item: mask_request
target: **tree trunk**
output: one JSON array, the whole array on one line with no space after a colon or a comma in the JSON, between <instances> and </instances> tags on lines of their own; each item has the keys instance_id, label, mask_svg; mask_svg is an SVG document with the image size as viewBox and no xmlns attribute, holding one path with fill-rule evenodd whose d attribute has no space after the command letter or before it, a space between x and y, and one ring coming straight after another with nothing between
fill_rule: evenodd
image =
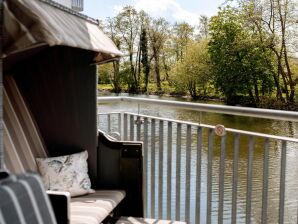
<instances>
[{"instance_id":1,"label":"tree trunk","mask_svg":"<svg viewBox=\"0 0 298 224\"><path fill-rule=\"evenodd\" d=\"M145 86L144 89L146 93L148 90L149 77L150 71L150 66L146 65L144 77L144 82Z\"/></svg>"},{"instance_id":2,"label":"tree trunk","mask_svg":"<svg viewBox=\"0 0 298 224\"><path fill-rule=\"evenodd\" d=\"M136 89L134 75L135 75L134 72L133 57L133 55L132 50L129 54L130 66L130 75L131 77L129 81L130 85L129 90L129 92L135 93Z\"/></svg>"},{"instance_id":3,"label":"tree trunk","mask_svg":"<svg viewBox=\"0 0 298 224\"><path fill-rule=\"evenodd\" d=\"M280 52L280 54L275 48L271 48L275 54L276 55L278 70L278 74L281 75L283 81L285 94L286 94L286 101L289 102L289 98L291 97L289 97L288 84L286 74L283 68L282 63L282 48ZM279 90L281 95L282 96L282 93L281 89ZM283 97L281 97L281 98L282 99ZM279 81L278 79L277 81ZM283 99L282 101L284 101Z\"/></svg>"},{"instance_id":4,"label":"tree trunk","mask_svg":"<svg viewBox=\"0 0 298 224\"><path fill-rule=\"evenodd\" d=\"M256 80L254 80L254 85L255 99L256 104L259 104L260 100L259 95L258 85Z\"/></svg>"},{"instance_id":5,"label":"tree trunk","mask_svg":"<svg viewBox=\"0 0 298 224\"><path fill-rule=\"evenodd\" d=\"M279 18L281 29L281 40L282 44L281 49L280 58L284 58L285 65L286 69L286 71L282 70L283 79L286 87L289 85L290 89L290 94L287 87L286 89L287 103L294 103L295 88L295 84L293 82L291 69L289 64L287 52L286 37L286 26L288 19L288 9L289 11L288 4L290 2L286 1L283 5L280 0L277 1L278 6L278 10ZM284 11L282 11L282 7L284 7ZM283 55L284 57L281 56Z\"/></svg>"},{"instance_id":6,"label":"tree trunk","mask_svg":"<svg viewBox=\"0 0 298 224\"><path fill-rule=\"evenodd\" d=\"M138 60L138 85L140 88L141 82L141 50L139 45Z\"/></svg>"},{"instance_id":7,"label":"tree trunk","mask_svg":"<svg viewBox=\"0 0 298 224\"><path fill-rule=\"evenodd\" d=\"M160 92L162 91L161 86L160 70L159 65L159 56L157 53L155 56L155 67L156 79L157 91Z\"/></svg>"},{"instance_id":8,"label":"tree trunk","mask_svg":"<svg viewBox=\"0 0 298 224\"><path fill-rule=\"evenodd\" d=\"M166 80L169 81L169 70L168 72L169 69L167 64L166 63L165 55L163 53L162 59L164 70L165 70Z\"/></svg>"},{"instance_id":9,"label":"tree trunk","mask_svg":"<svg viewBox=\"0 0 298 224\"><path fill-rule=\"evenodd\" d=\"M113 88L115 93L117 93L121 92L120 80L119 73L119 61L114 61L113 64L114 76L112 84L113 82Z\"/></svg>"},{"instance_id":10,"label":"tree trunk","mask_svg":"<svg viewBox=\"0 0 298 224\"><path fill-rule=\"evenodd\" d=\"M256 105L256 101L252 91L251 89L248 89L249 96L251 101L254 106Z\"/></svg>"},{"instance_id":11,"label":"tree trunk","mask_svg":"<svg viewBox=\"0 0 298 224\"><path fill-rule=\"evenodd\" d=\"M196 86L196 82L193 82L193 99L197 99L197 95Z\"/></svg>"},{"instance_id":12,"label":"tree trunk","mask_svg":"<svg viewBox=\"0 0 298 224\"><path fill-rule=\"evenodd\" d=\"M283 99L282 92L280 86L278 74L274 74L274 79L275 85L277 89L276 90L276 98L281 100L281 102L284 102L284 97Z\"/></svg>"},{"instance_id":13,"label":"tree trunk","mask_svg":"<svg viewBox=\"0 0 298 224\"><path fill-rule=\"evenodd\" d=\"M134 70L134 75L136 90L135 90L137 94L139 92L140 86L140 58L141 54L140 49L140 45L138 46L138 50L137 52L135 65Z\"/></svg>"},{"instance_id":14,"label":"tree trunk","mask_svg":"<svg viewBox=\"0 0 298 224\"><path fill-rule=\"evenodd\" d=\"M286 72L288 79L288 84L290 88L289 101L289 103L294 103L295 89L295 85L297 84L293 81L291 68L288 60L287 49L285 45L284 48L284 59L286 67L287 72Z\"/></svg>"}]
</instances>

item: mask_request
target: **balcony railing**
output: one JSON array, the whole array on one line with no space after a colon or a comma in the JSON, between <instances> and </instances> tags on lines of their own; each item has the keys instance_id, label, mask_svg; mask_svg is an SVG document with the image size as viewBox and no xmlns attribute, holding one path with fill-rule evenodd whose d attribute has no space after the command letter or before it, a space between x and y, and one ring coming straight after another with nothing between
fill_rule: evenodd
<instances>
[{"instance_id":1,"label":"balcony railing","mask_svg":"<svg viewBox=\"0 0 298 224\"><path fill-rule=\"evenodd\" d=\"M124 112L110 112L105 114L99 113L98 118L98 127L115 137L124 140L136 140L144 142L144 187L145 213L146 217L179 220L184 220L190 223L297 223L298 195L297 196L298 184L297 175L298 163L292 161L298 153L298 138L273 135L223 127L146 115L138 113ZM213 105L199 104L138 98L122 97L107 97L98 99L99 103L126 101L127 102L138 103L139 107L144 104L170 106L201 111L231 114L252 117L259 117L282 120L298 121L298 113L293 112Z\"/></svg>"},{"instance_id":2,"label":"balcony railing","mask_svg":"<svg viewBox=\"0 0 298 224\"><path fill-rule=\"evenodd\" d=\"M84 0L71 0L71 5L72 9L80 12L84 10Z\"/></svg>"}]
</instances>

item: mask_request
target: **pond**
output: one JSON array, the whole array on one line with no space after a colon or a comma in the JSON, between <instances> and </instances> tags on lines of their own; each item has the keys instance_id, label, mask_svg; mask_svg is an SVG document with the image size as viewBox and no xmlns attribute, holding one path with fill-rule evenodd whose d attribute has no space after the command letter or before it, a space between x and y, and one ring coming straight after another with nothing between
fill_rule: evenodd
<instances>
[{"instance_id":1,"label":"pond","mask_svg":"<svg viewBox=\"0 0 298 224\"><path fill-rule=\"evenodd\" d=\"M222 124L226 127L268 134L298 138L298 123L292 122L236 116L194 111L150 105L141 105L125 102L110 104L99 104L98 110L100 113L113 112L131 112L185 121L189 121L211 125ZM293 143L288 145L287 150L287 156L286 179L285 223L297 223L298 196L297 192L298 188L298 145ZM279 189L281 147L277 142L271 142L270 147L269 156L268 223L278 223ZM261 219L263 175L263 142L256 139L253 157L253 166L252 215L252 223L260 223ZM247 160L248 156L247 143L247 139L241 139L240 144L238 172L238 180L237 223L245 223L246 202L247 170ZM233 140L228 135L227 142L227 149L225 163L225 179L224 208L224 223L231 223L231 205L233 165ZM217 223L218 197L218 176L219 167L220 147L215 147L213 158L213 175L212 180L213 184L212 193L213 197L212 202L212 223ZM201 223L206 223L206 208L207 158L208 150L207 146L203 146L202 156L201 211ZM193 211L190 217L190 222L194 224L195 210L195 193L193 184L191 184L191 209ZM169 97L147 96L141 95L133 95L133 97L147 97L157 99L161 99L183 101L187 99ZM191 182L195 182L195 177L194 168L196 164L195 156L196 152L194 150L191 162L192 169ZM182 146L181 163L185 162L185 153ZM181 195L184 195L185 188L181 187ZM175 152L173 152L173 163L176 161ZM175 206L172 205L172 214L175 214ZM175 202L175 192L172 192L173 201ZM182 207L181 219L185 218ZM163 206L166 211L166 203L164 198ZM174 168L172 177L175 178L175 168ZM183 199L181 207L185 206ZM181 177L181 182L186 180ZM182 169L181 174L186 173ZM166 180L164 180L164 187L166 184ZM150 160L147 166L150 167ZM167 214L163 214L164 219ZM175 151L175 145L172 150ZM206 135L203 139L207 139ZM155 211L156 215L159 212Z\"/></svg>"}]
</instances>

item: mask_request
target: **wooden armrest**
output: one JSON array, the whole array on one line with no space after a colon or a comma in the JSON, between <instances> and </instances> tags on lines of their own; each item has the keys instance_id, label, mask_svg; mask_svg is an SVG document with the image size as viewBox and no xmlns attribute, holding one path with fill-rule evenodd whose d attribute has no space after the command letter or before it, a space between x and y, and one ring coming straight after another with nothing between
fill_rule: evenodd
<instances>
[{"instance_id":1,"label":"wooden armrest","mask_svg":"<svg viewBox=\"0 0 298 224\"><path fill-rule=\"evenodd\" d=\"M57 224L66 224L70 223L70 194L69 192L55 191L47 191L47 193L50 199L57 222Z\"/></svg>"},{"instance_id":2,"label":"wooden armrest","mask_svg":"<svg viewBox=\"0 0 298 224\"><path fill-rule=\"evenodd\" d=\"M143 199L142 182L143 178L142 160L143 154L142 146L143 146L142 142L132 141L118 141L111 138L103 132L99 130L98 135L98 161L97 180L94 181L97 188L115 189L123 189L126 193L126 197L121 203L120 214L139 217L143 217Z\"/></svg>"}]
</instances>

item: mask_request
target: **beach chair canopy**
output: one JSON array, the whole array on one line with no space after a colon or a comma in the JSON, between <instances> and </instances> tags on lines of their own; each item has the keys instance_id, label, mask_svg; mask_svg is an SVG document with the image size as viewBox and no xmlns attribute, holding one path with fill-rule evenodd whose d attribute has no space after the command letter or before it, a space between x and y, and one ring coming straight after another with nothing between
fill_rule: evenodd
<instances>
[{"instance_id":1,"label":"beach chair canopy","mask_svg":"<svg viewBox=\"0 0 298 224\"><path fill-rule=\"evenodd\" d=\"M102 63L119 58L122 54L108 37L100 30L98 21L76 12L52 1L46 0L6 0L4 4L4 35L3 58L10 56L26 52L33 52L32 49L38 49L46 47L58 46L65 46L98 52L94 58L94 63Z\"/></svg>"}]
</instances>

